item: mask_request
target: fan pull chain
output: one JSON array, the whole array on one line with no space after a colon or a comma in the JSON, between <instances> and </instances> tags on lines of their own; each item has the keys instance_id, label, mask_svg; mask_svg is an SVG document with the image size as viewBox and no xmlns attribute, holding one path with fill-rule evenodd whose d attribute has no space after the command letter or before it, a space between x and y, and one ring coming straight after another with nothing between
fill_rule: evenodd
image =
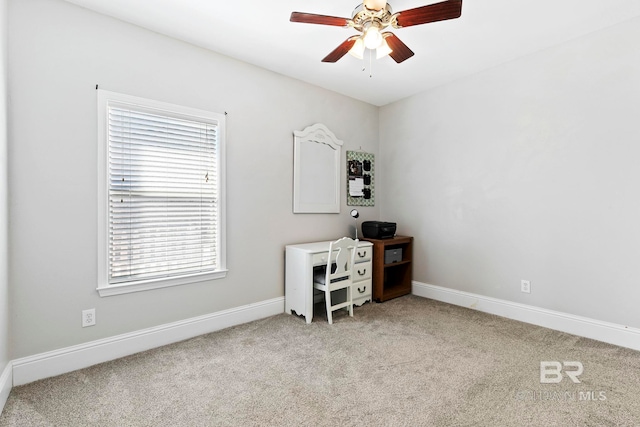
<instances>
[{"instance_id":1,"label":"fan pull chain","mask_svg":"<svg viewBox=\"0 0 640 427\"><path fill-rule=\"evenodd\" d=\"M369 76L371 79L373 74L372 71L372 65L373 63L372 58L373 52L371 49L367 49L369 53ZM363 63L362 72L366 71L366 58L363 54Z\"/></svg>"},{"instance_id":2,"label":"fan pull chain","mask_svg":"<svg viewBox=\"0 0 640 427\"><path fill-rule=\"evenodd\" d=\"M373 50L369 49L367 49L369 53L369 77L372 78L373 76ZM364 54L362 58L363 63L362 68L362 72L366 71L366 53Z\"/></svg>"}]
</instances>

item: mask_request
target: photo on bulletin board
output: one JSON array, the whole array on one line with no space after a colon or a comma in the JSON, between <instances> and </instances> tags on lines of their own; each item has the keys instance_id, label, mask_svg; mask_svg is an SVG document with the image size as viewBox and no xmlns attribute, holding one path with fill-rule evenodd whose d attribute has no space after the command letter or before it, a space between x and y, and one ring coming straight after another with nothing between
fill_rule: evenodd
<instances>
[{"instance_id":1,"label":"photo on bulletin board","mask_svg":"<svg viewBox=\"0 0 640 427\"><path fill-rule=\"evenodd\" d=\"M374 206L374 154L359 151L347 151L347 206Z\"/></svg>"}]
</instances>

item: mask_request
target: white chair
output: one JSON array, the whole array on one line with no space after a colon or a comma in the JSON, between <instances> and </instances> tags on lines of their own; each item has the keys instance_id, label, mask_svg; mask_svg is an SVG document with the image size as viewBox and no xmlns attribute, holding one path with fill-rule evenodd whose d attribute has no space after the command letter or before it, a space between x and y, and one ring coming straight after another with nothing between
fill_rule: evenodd
<instances>
[{"instance_id":1,"label":"white chair","mask_svg":"<svg viewBox=\"0 0 640 427\"><path fill-rule=\"evenodd\" d=\"M347 237L344 237L336 241L330 243L328 261L327 259L326 274L314 276L314 288L324 292L328 322L332 325L332 312L342 308L348 308L349 316L353 317L353 305L351 287L352 283L353 269L358 241ZM346 301L334 305L332 304L331 293L340 289L346 289ZM337 251L334 262L332 254Z\"/></svg>"}]
</instances>

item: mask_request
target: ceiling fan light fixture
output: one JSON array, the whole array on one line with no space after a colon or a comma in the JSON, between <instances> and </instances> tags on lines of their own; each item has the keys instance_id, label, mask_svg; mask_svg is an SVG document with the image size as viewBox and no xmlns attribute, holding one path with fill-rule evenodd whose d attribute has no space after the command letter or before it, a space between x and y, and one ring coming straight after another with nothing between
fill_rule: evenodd
<instances>
[{"instance_id":1,"label":"ceiling fan light fixture","mask_svg":"<svg viewBox=\"0 0 640 427\"><path fill-rule=\"evenodd\" d=\"M369 49L370 59L374 56L371 51L376 50L376 57L380 58L389 55L397 63L401 63L413 56L414 52L391 32L381 32L390 27L396 29L459 18L462 14L462 6L463 0L439 0L439 2L409 9L394 13L390 5L386 0L359 0L363 3L358 4L352 13L351 18L347 18L300 12L292 12L290 18L291 22L336 26L354 30L362 34L349 37L325 57L322 62L335 63L349 52L354 57L360 58L364 56L365 50Z\"/></svg>"},{"instance_id":2,"label":"ceiling fan light fixture","mask_svg":"<svg viewBox=\"0 0 640 427\"><path fill-rule=\"evenodd\" d=\"M394 51L389 47L388 43L383 39L380 45L376 50L376 59L379 59L389 54Z\"/></svg>"},{"instance_id":3,"label":"ceiling fan light fixture","mask_svg":"<svg viewBox=\"0 0 640 427\"><path fill-rule=\"evenodd\" d=\"M358 37L355 42L351 49L349 51L350 54L358 59L363 59L363 58L365 47L362 37Z\"/></svg>"}]
</instances>

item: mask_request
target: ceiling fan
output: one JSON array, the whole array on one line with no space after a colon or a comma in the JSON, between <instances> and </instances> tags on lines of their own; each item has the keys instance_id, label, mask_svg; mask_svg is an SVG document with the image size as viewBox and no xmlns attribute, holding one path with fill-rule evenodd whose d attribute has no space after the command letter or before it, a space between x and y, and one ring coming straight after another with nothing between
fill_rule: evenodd
<instances>
[{"instance_id":1,"label":"ceiling fan","mask_svg":"<svg viewBox=\"0 0 640 427\"><path fill-rule=\"evenodd\" d=\"M325 57L322 62L335 63L348 52L361 60L365 49L376 50L376 57L380 58L388 54L399 64L415 54L399 38L389 31L381 32L388 27L400 28L456 18L461 17L462 0L447 0L437 3L393 13L391 6L384 0L365 0L353 11L351 19L346 18L298 12L291 12L290 22L296 22L345 27L354 29L363 34L351 36Z\"/></svg>"}]
</instances>

